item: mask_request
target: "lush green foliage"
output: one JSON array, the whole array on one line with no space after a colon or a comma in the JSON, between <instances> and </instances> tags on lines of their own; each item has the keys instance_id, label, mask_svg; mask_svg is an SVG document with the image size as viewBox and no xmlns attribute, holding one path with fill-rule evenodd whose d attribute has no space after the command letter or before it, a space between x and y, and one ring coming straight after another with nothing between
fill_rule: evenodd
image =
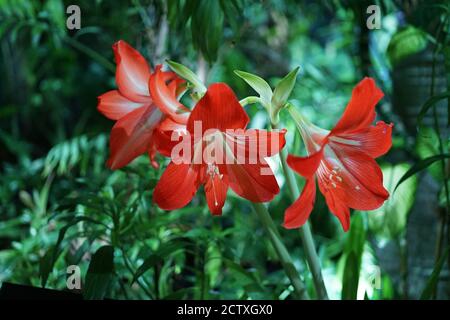
<instances>
[{"instance_id":1,"label":"lush green foliage","mask_svg":"<svg viewBox=\"0 0 450 320\"><path fill-rule=\"evenodd\" d=\"M137 47L153 64L168 59L181 62L195 70L205 68L208 83L222 81L229 82L240 98L257 95L245 81L267 100L284 101L288 98L271 92L258 79L248 80L240 70L257 74L268 81L271 88L284 86L291 90L290 101L321 127L330 128L340 116L354 85L369 71L387 95L379 110L379 119L395 123L394 150L381 160L386 188L393 194L383 207L373 212L354 212L350 231L344 234L336 218L328 213L324 200L320 198L310 218L330 298L391 299L405 296L403 289L380 263L384 243L404 244L408 221L420 175L431 174L440 186L436 196L444 215L448 215L448 191L443 187L448 179L448 125L438 130L424 123L416 134L406 131L401 119L392 108L393 90L389 73L394 63L403 58L390 41L400 28L398 12L405 10L401 4L382 0L382 29L371 31L369 44L364 50L363 29L358 17L366 15L363 1L298 2L293 0L237 1L176 0L172 1L77 1L82 11L82 29L76 32L65 29L65 2L58 0L36 1L0 0L0 135L0 283L4 281L61 289L66 289L67 265L80 265L86 298L149 299L191 298L218 299L292 299L292 287L250 204L230 192L221 218L210 216L203 196L196 197L188 207L166 213L151 202L152 191L162 172L151 168L147 156L142 156L124 169L112 172L105 165L108 149L108 133L112 124L96 112L97 96L115 87L112 44L122 38ZM440 28L432 28L414 11L408 22L426 36L415 44L421 48L438 43L439 53L446 53L446 77L450 86L449 10L444 1L433 1ZM285 187L270 205L269 209L312 297L316 297L298 231L281 229L284 210L292 202ZM303 154L304 148L287 113L271 110L274 119L287 126L289 152ZM433 297L439 272L444 267L446 240L441 245L442 256L428 283L418 284L425 298ZM270 127L264 105L253 104L246 107L254 127ZM429 95L418 115L419 119L430 116L440 100L448 103L448 91ZM295 87L290 76L280 82L282 78L297 66L301 66ZM274 163L281 186L285 182L276 158ZM397 262L401 265L406 253L402 250ZM166 160L159 158L163 168Z\"/></svg>"}]
</instances>

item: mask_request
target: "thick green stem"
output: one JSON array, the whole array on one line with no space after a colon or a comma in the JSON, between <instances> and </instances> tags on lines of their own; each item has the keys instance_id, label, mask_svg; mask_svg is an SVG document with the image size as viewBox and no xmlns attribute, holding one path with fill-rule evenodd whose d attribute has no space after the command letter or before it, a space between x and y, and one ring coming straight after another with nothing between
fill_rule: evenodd
<instances>
[{"instance_id":1,"label":"thick green stem","mask_svg":"<svg viewBox=\"0 0 450 320\"><path fill-rule=\"evenodd\" d=\"M299 230L308 265L311 272L318 299L328 300L328 296L322 274L321 270L320 261L315 246L311 230L308 222L306 222ZM299 189L295 179L294 173L289 168L286 161L288 152L286 148L282 148L280 155L283 170L291 197L292 201L295 201L299 196ZM275 130L276 126L272 125Z\"/></svg>"},{"instance_id":2,"label":"thick green stem","mask_svg":"<svg viewBox=\"0 0 450 320\"><path fill-rule=\"evenodd\" d=\"M301 299L305 300L309 299L308 294L298 272L293 263L288 251L281 240L280 236L274 223L269 213L263 204L259 203L253 203L253 207L255 211L258 215L260 220L264 226L269 236L271 242L284 268L286 273L289 278L297 296Z\"/></svg>"},{"instance_id":3,"label":"thick green stem","mask_svg":"<svg viewBox=\"0 0 450 320\"><path fill-rule=\"evenodd\" d=\"M254 104L262 102L260 101L262 100L258 97L254 96L249 96L241 100L240 101L241 106L244 107L250 104Z\"/></svg>"}]
</instances>

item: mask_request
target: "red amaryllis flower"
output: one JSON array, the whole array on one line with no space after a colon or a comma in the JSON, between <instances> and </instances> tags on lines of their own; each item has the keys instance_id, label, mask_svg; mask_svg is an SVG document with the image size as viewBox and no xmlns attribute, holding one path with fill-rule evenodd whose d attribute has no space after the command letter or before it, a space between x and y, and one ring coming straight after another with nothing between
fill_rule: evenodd
<instances>
[{"instance_id":1,"label":"red amaryllis flower","mask_svg":"<svg viewBox=\"0 0 450 320\"><path fill-rule=\"evenodd\" d=\"M157 65L153 73L143 56L124 41L118 41L113 47L117 67L116 72L116 82L119 89L110 91L98 97L98 110L107 117L117 121L112 129L110 139L110 156L106 164L112 169L121 168L143 153L148 152L153 166L157 167L157 163L154 158L159 145L158 138L167 131L171 131L176 127L184 128L190 111L177 101L178 95L183 92L185 82L172 72L161 72L161 65Z\"/></svg>"},{"instance_id":2,"label":"red amaryllis flower","mask_svg":"<svg viewBox=\"0 0 450 320\"><path fill-rule=\"evenodd\" d=\"M158 182L153 193L153 199L160 208L167 210L173 210L183 207L189 203L201 185L204 185L204 189L208 206L213 215L221 215L228 187L240 196L254 202L263 202L270 201L279 191L279 187L273 174L264 157L269 157L279 152L285 143L285 130L268 132L264 130L246 129L249 119L233 92L226 84L218 83L211 85L192 111L187 123L182 152L177 156L176 151L180 145L172 147L172 160Z\"/></svg>"},{"instance_id":3,"label":"red amaryllis flower","mask_svg":"<svg viewBox=\"0 0 450 320\"><path fill-rule=\"evenodd\" d=\"M374 80L370 78L365 78L354 88L351 99L343 115L331 132L317 127L298 116L296 120L308 153L308 157L288 156L287 163L296 172L306 178L306 184L299 198L286 210L284 224L285 228L296 228L302 226L308 218L313 208L316 194L316 177L321 191L331 212L339 219L346 232L350 226L350 213L349 208L360 210L372 210L381 206L390 194L383 186L382 172L374 159L386 153L391 147L391 138L392 124L387 124L382 121L377 122L376 125L371 125L376 116L375 107L378 102L383 96L382 91L376 87Z\"/></svg>"}]
</instances>

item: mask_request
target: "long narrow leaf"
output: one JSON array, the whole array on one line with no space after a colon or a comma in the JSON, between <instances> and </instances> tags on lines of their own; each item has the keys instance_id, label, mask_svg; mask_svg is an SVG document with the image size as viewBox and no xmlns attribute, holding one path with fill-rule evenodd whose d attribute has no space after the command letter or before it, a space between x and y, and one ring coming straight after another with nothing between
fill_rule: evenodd
<instances>
[{"instance_id":1,"label":"long narrow leaf","mask_svg":"<svg viewBox=\"0 0 450 320\"><path fill-rule=\"evenodd\" d=\"M39 272L41 279L41 286L45 288L49 275L52 271L53 267L61 253L60 246L63 240L68 229L80 222L84 221L105 226L103 223L89 217L77 216L60 229L57 240L55 245L51 246L45 254L40 261L40 267Z\"/></svg>"},{"instance_id":2,"label":"long narrow leaf","mask_svg":"<svg viewBox=\"0 0 450 320\"><path fill-rule=\"evenodd\" d=\"M421 126L424 117L430 108L434 105L439 101L448 98L446 99L450 98L450 91L449 91L436 95L435 95L429 98L424 104L419 112L418 117L418 125Z\"/></svg>"},{"instance_id":3,"label":"long narrow leaf","mask_svg":"<svg viewBox=\"0 0 450 320\"><path fill-rule=\"evenodd\" d=\"M427 300L432 298L433 294L434 293L438 283L440 273L449 253L450 249L447 249L437 262L430 277L427 282L425 287L421 295L420 299L423 300Z\"/></svg>"},{"instance_id":4,"label":"long narrow leaf","mask_svg":"<svg viewBox=\"0 0 450 320\"><path fill-rule=\"evenodd\" d=\"M425 169L435 162L441 160L450 158L450 154L439 154L441 155L437 155L426 158L421 160L412 166L401 178L397 184L394 190L395 193L395 191L402 183L415 174Z\"/></svg>"}]
</instances>

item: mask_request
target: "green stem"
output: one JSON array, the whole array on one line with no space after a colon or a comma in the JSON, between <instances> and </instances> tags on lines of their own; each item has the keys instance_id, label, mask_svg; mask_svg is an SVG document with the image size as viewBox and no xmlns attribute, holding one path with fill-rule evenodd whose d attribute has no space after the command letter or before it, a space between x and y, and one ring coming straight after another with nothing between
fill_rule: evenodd
<instances>
[{"instance_id":1,"label":"green stem","mask_svg":"<svg viewBox=\"0 0 450 320\"><path fill-rule=\"evenodd\" d=\"M265 228L269 236L271 242L284 268L286 273L289 278L297 296L301 299L305 300L309 299L308 294L298 272L293 263L288 251L281 240L280 236L274 223L269 213L263 204L259 203L252 203L254 209Z\"/></svg>"},{"instance_id":2,"label":"green stem","mask_svg":"<svg viewBox=\"0 0 450 320\"><path fill-rule=\"evenodd\" d=\"M90 57L92 59L96 61L106 69L112 72L113 74L115 71L115 66L108 60L101 55L99 53L73 38L67 37L66 37L62 39L76 49Z\"/></svg>"},{"instance_id":3,"label":"green stem","mask_svg":"<svg viewBox=\"0 0 450 320\"><path fill-rule=\"evenodd\" d=\"M441 164L441 168L443 176L444 188L445 195L446 201L446 211L444 216L440 220L440 227L438 237L436 244L435 261L436 265L440 259L442 251L442 247L444 240L445 228L447 225L450 213L449 211L450 203L450 199L448 183L448 178L446 172L446 164L445 159L442 159ZM437 42L433 52L432 69L432 74L430 92L430 96L433 96L435 93L435 87L436 67L437 57L440 48L439 43L439 39L443 30L444 26L447 23L448 15L443 22L439 26L438 30L436 34L436 38ZM438 146L440 154L444 154L444 148L440 130L440 126L437 111L437 107L435 103L433 106L433 114L434 126L438 140ZM433 293L435 297L437 293L437 285ZM445 44L445 37L443 41ZM443 36L446 37L446 34Z\"/></svg>"},{"instance_id":4,"label":"green stem","mask_svg":"<svg viewBox=\"0 0 450 320\"><path fill-rule=\"evenodd\" d=\"M322 300L328 300L328 296L322 274L321 270L320 261L315 246L311 230L308 222L306 222L299 230L300 235L310 271L312 275L314 284L318 298ZM295 179L294 173L289 168L286 161L288 152L286 148L282 148L280 155L283 170L291 197L292 201L295 201L300 195L299 189ZM276 125L272 125L273 129L277 129Z\"/></svg>"},{"instance_id":5,"label":"green stem","mask_svg":"<svg viewBox=\"0 0 450 320\"><path fill-rule=\"evenodd\" d=\"M260 102L262 100L258 97L254 96L249 96L241 100L240 101L241 106L244 107L250 104L255 104Z\"/></svg>"}]
</instances>

